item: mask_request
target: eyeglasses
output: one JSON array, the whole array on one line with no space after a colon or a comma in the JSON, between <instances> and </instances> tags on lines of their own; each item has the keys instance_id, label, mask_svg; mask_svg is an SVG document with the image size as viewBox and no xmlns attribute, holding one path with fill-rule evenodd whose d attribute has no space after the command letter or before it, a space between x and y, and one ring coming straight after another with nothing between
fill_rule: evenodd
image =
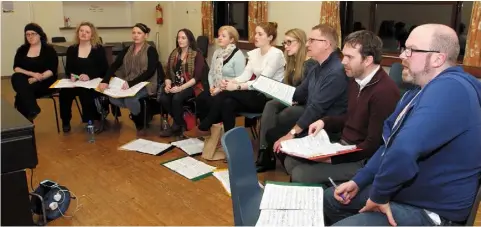
<instances>
[{"instance_id":1,"label":"eyeglasses","mask_svg":"<svg viewBox=\"0 0 481 227\"><path fill-rule=\"evenodd\" d=\"M314 41L328 41L324 39L322 39L308 38L307 42L310 43L312 43Z\"/></svg>"},{"instance_id":2,"label":"eyeglasses","mask_svg":"<svg viewBox=\"0 0 481 227\"><path fill-rule=\"evenodd\" d=\"M287 41L283 41L281 44L284 46L290 46L293 42L297 42L297 40L285 40Z\"/></svg>"},{"instance_id":3,"label":"eyeglasses","mask_svg":"<svg viewBox=\"0 0 481 227\"><path fill-rule=\"evenodd\" d=\"M440 53L440 51L430 50L415 49L411 48L405 48L407 49L403 49L405 50L403 51L406 56L407 57L411 57L413 52L428 53Z\"/></svg>"},{"instance_id":4,"label":"eyeglasses","mask_svg":"<svg viewBox=\"0 0 481 227\"><path fill-rule=\"evenodd\" d=\"M37 33L26 33L25 36L28 37L32 37L38 35Z\"/></svg>"}]
</instances>

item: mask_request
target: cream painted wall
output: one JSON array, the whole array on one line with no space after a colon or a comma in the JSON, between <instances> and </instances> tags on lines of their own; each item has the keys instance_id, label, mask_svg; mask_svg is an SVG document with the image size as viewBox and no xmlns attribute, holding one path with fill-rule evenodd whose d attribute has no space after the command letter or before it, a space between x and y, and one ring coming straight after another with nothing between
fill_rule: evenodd
<instances>
[{"instance_id":1,"label":"cream painted wall","mask_svg":"<svg viewBox=\"0 0 481 227\"><path fill-rule=\"evenodd\" d=\"M1 75L10 75L12 71L11 67L16 48L20 45L23 38L23 28L26 23L33 21L41 25L49 37L58 36L64 36L67 40L71 40L74 36L74 30L59 30L59 27L63 27L63 9L61 1L44 1L42 2L15 2L15 7L16 13L11 15L2 14L2 47L4 47L2 53L2 68ZM132 12L133 22L141 22L146 24L152 29L149 40L156 41L156 33L159 32L159 42L157 43L160 54L161 61L165 64L171 51L175 46L175 40L176 32L182 28L187 28L191 30L196 37L201 34L201 2L188 1L165 1L160 3L163 8L163 13L164 23L160 25L155 24L155 5L159 2L134 1L132 4ZM278 23L278 35L277 44L282 43L283 35L288 29L295 28L300 28L309 33L311 27L319 23L321 2L269 2L268 9L268 15L269 21L274 21ZM118 29L116 30L99 30L99 32L105 42L130 41L130 29ZM209 46L209 57L208 62L210 65L210 57L216 49L215 45ZM30 11L29 3L31 6L31 13Z\"/></svg>"}]
</instances>

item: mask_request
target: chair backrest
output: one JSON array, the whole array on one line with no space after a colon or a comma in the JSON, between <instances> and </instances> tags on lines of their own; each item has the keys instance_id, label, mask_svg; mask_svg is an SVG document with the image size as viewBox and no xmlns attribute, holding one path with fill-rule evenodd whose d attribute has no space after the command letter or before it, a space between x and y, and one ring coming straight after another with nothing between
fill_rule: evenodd
<instances>
[{"instance_id":1,"label":"chair backrest","mask_svg":"<svg viewBox=\"0 0 481 227\"><path fill-rule=\"evenodd\" d=\"M402 78L403 65L400 63L397 62L392 64L389 72L389 76L393 79L400 91L401 95L402 96L407 90L412 89L416 86L414 85L409 83L405 83Z\"/></svg>"},{"instance_id":2,"label":"chair backrest","mask_svg":"<svg viewBox=\"0 0 481 227\"><path fill-rule=\"evenodd\" d=\"M197 39L197 44L198 48L202 51L204 58L207 58L208 52L208 47L209 41L207 36L198 36Z\"/></svg>"},{"instance_id":3,"label":"chair backrest","mask_svg":"<svg viewBox=\"0 0 481 227\"><path fill-rule=\"evenodd\" d=\"M479 181L477 194L474 201L473 206L469 215L466 223L465 226L473 226L476 218L477 212L481 202L481 178Z\"/></svg>"},{"instance_id":4,"label":"chair backrest","mask_svg":"<svg viewBox=\"0 0 481 227\"><path fill-rule=\"evenodd\" d=\"M126 42L122 42L122 44L124 48L128 47L134 43L132 41L128 41Z\"/></svg>"},{"instance_id":5,"label":"chair backrest","mask_svg":"<svg viewBox=\"0 0 481 227\"><path fill-rule=\"evenodd\" d=\"M157 82L159 88L164 82L166 78L166 74L162 64L159 60L157 70Z\"/></svg>"},{"instance_id":6,"label":"chair backrest","mask_svg":"<svg viewBox=\"0 0 481 227\"><path fill-rule=\"evenodd\" d=\"M57 43L66 42L66 38L64 37L52 37L52 43Z\"/></svg>"},{"instance_id":7,"label":"chair backrest","mask_svg":"<svg viewBox=\"0 0 481 227\"><path fill-rule=\"evenodd\" d=\"M251 142L248 133L244 127L237 127L230 130L223 135L221 142L227 158L232 201L233 205L234 220L235 226L254 226L258 219L260 212L259 208L263 193L263 189L259 186L256 169L254 162L254 155Z\"/></svg>"},{"instance_id":8,"label":"chair backrest","mask_svg":"<svg viewBox=\"0 0 481 227\"><path fill-rule=\"evenodd\" d=\"M148 44L157 49L157 47L154 41L147 41Z\"/></svg>"}]
</instances>

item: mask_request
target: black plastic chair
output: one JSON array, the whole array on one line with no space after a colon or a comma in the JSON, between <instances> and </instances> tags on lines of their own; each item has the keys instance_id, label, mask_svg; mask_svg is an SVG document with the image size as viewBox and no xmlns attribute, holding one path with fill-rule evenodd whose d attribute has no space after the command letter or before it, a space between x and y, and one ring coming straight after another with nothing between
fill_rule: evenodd
<instances>
[{"instance_id":1,"label":"black plastic chair","mask_svg":"<svg viewBox=\"0 0 481 227\"><path fill-rule=\"evenodd\" d=\"M207 36L198 36L197 39L197 44L198 48L202 51L204 58L208 59L207 58L208 54L208 50L209 40Z\"/></svg>"},{"instance_id":2,"label":"black plastic chair","mask_svg":"<svg viewBox=\"0 0 481 227\"><path fill-rule=\"evenodd\" d=\"M57 132L60 133L60 127L58 117L59 119L58 115L56 99L54 99L59 97L59 95L58 90L56 90L51 93L40 97L37 99L51 99L53 102L55 117L57 129ZM80 107L78 103L77 97L74 98L76 99L74 99L79 112L80 116L82 116L82 112Z\"/></svg>"}]
</instances>

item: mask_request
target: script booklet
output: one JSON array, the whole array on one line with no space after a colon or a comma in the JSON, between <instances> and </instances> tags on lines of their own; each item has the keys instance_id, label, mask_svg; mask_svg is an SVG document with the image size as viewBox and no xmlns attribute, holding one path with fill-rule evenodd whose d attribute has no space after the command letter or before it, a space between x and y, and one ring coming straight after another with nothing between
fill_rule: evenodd
<instances>
[{"instance_id":1,"label":"script booklet","mask_svg":"<svg viewBox=\"0 0 481 227\"><path fill-rule=\"evenodd\" d=\"M75 80L77 81L73 82L69 79L62 79L58 80L49 87L52 88L70 88L81 87L89 89L96 89L102 80L102 78L96 78L91 80L85 81Z\"/></svg>"},{"instance_id":2,"label":"script booklet","mask_svg":"<svg viewBox=\"0 0 481 227\"><path fill-rule=\"evenodd\" d=\"M172 145L170 144L161 143L143 139L136 139L126 144L119 148L121 150L135 151L147 154L154 155L158 155L172 147Z\"/></svg>"},{"instance_id":3,"label":"script booklet","mask_svg":"<svg viewBox=\"0 0 481 227\"><path fill-rule=\"evenodd\" d=\"M324 226L323 207L323 189L321 185L283 182L273 182L267 181L259 208L261 211L256 226Z\"/></svg>"},{"instance_id":4,"label":"script booklet","mask_svg":"<svg viewBox=\"0 0 481 227\"><path fill-rule=\"evenodd\" d=\"M149 83L150 82L141 82L133 86L128 89L122 89L123 84L127 82L126 81L117 77L115 77L111 79L109 83L109 87L102 92L100 93L102 93L111 97L116 98L132 97L136 95L138 91L139 91ZM100 91L98 89L96 90L100 92Z\"/></svg>"},{"instance_id":5,"label":"script booklet","mask_svg":"<svg viewBox=\"0 0 481 227\"><path fill-rule=\"evenodd\" d=\"M254 82L251 87L279 101L285 105L290 106L292 106L292 101L294 93L296 89L296 88L278 81L268 78L264 76L259 76Z\"/></svg>"},{"instance_id":6,"label":"script booklet","mask_svg":"<svg viewBox=\"0 0 481 227\"><path fill-rule=\"evenodd\" d=\"M163 163L162 165L171 170L181 175L190 180L195 181L199 180L211 175L216 168L216 167L208 165L189 156L177 159L176 159Z\"/></svg>"},{"instance_id":7,"label":"script booklet","mask_svg":"<svg viewBox=\"0 0 481 227\"><path fill-rule=\"evenodd\" d=\"M325 158L338 155L354 152L361 150L361 149L356 148L356 145L342 145L338 143L331 143L328 135L325 130L321 130L316 136L311 135L301 138L297 138L281 142L281 151L289 155L307 159L314 161Z\"/></svg>"}]
</instances>

